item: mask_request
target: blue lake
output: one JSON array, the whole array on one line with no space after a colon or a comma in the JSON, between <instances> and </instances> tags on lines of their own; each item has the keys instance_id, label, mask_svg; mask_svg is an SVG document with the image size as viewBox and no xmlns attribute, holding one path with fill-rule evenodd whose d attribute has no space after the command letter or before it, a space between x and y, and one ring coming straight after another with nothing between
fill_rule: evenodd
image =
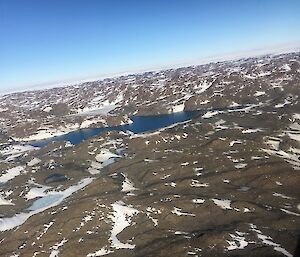
<instances>
[{"instance_id":1,"label":"blue lake","mask_svg":"<svg viewBox=\"0 0 300 257\"><path fill-rule=\"evenodd\" d=\"M45 146L51 142L56 141L68 141L73 144L76 145L89 138L97 135L103 132L112 131L129 131L136 134L152 131L166 127L179 122L183 122L191 119L195 117L199 114L199 111L187 111L183 112L162 115L144 116L134 116L130 118L134 123L124 125L108 127L100 128L95 128L81 129L63 135L50 138L44 140L34 141L29 143L34 146L41 147Z\"/></svg>"}]
</instances>

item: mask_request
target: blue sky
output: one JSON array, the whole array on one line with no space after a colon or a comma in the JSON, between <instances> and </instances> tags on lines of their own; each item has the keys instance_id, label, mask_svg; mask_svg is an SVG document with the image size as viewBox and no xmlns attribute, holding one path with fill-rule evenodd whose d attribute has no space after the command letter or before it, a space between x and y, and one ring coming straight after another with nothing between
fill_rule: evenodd
<instances>
[{"instance_id":1,"label":"blue sky","mask_svg":"<svg viewBox=\"0 0 300 257\"><path fill-rule=\"evenodd\" d=\"M184 62L188 60L220 55L228 53L300 42L300 1L278 0L214 0L180 0L143 0L137 1L127 0L0 0L0 91L33 86L53 82L100 76L106 74L137 70L163 66L167 64Z\"/></svg>"}]
</instances>

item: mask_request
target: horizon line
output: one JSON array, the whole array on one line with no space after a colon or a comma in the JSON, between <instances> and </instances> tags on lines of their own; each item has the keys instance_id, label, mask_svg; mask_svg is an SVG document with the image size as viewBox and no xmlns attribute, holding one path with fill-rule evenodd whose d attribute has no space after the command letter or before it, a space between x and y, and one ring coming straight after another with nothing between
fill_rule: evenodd
<instances>
[{"instance_id":1,"label":"horizon line","mask_svg":"<svg viewBox=\"0 0 300 257\"><path fill-rule=\"evenodd\" d=\"M79 78L73 78L56 81L51 81L43 83L32 85L28 85L17 87L11 90L0 91L0 95L7 95L15 93L38 91L50 89L55 88L67 87L69 86L80 85L87 82L102 81L109 78L117 78L123 76L142 74L146 72L157 72L172 69L184 68L185 67L203 65L213 63L228 61L232 61L241 59L246 58L252 58L264 56L269 55L286 54L296 52L300 52L300 41L298 42L276 45L271 46L273 47L264 47L233 52L218 55L214 55L203 57L194 58L189 60L172 62L161 65L152 65L146 66L142 68L134 67L122 71L103 74L97 74L83 77Z\"/></svg>"}]
</instances>

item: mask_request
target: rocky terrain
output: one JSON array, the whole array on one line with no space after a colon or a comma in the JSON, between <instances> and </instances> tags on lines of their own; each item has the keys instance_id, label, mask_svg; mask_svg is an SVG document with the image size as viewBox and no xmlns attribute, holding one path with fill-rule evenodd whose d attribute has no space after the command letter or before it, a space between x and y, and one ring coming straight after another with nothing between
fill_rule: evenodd
<instances>
[{"instance_id":1,"label":"rocky terrain","mask_svg":"<svg viewBox=\"0 0 300 257\"><path fill-rule=\"evenodd\" d=\"M300 52L278 55L267 56L131 75L57 88L8 94L0 97L0 256L162 256L293 256L300 233L300 89ZM165 128L140 134L120 131L110 131L91 137L76 145L63 141L53 142L44 147L33 147L30 142L86 128L97 128L130 123L132 115L157 115L195 110L200 111L194 118Z\"/></svg>"}]
</instances>

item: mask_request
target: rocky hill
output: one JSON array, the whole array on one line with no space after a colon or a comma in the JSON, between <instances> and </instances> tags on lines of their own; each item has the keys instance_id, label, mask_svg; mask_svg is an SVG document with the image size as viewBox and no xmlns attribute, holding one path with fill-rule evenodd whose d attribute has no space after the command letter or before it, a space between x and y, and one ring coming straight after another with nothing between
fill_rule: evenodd
<instances>
[{"instance_id":1,"label":"rocky hill","mask_svg":"<svg viewBox=\"0 0 300 257\"><path fill-rule=\"evenodd\" d=\"M300 88L300 53L291 53L187 67L125 76L58 88L9 94L0 96L0 256L9 256L191 256L292 256L300 233ZM200 111L193 119L154 131L141 134L112 131L91 137L76 145L63 141L53 142L44 147L33 147L31 141L52 137L85 128L105 127L130 123L132 115L156 115L194 110Z\"/></svg>"}]
</instances>

